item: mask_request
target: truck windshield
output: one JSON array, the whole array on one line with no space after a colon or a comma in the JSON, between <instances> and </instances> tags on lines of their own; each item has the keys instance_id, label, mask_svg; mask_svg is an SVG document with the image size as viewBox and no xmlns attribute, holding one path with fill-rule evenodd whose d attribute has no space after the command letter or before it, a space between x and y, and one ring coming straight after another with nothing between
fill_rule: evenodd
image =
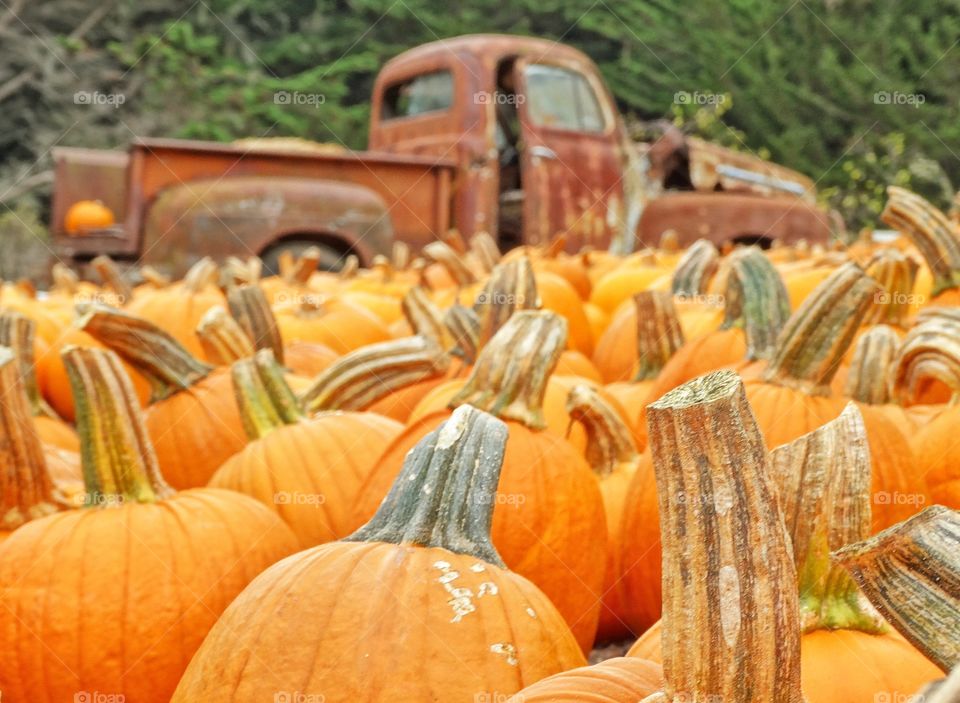
<instances>
[{"instance_id":1,"label":"truck windshield","mask_svg":"<svg viewBox=\"0 0 960 703\"><path fill-rule=\"evenodd\" d=\"M602 132L606 126L600 105L588 81L582 74L564 68L540 64L530 64L524 70L528 114L533 123L538 126L587 132Z\"/></svg>"},{"instance_id":2,"label":"truck windshield","mask_svg":"<svg viewBox=\"0 0 960 703\"><path fill-rule=\"evenodd\" d=\"M426 113L447 110L453 103L453 79L450 71L438 71L424 74L392 85L385 90L381 118L385 120L414 116Z\"/></svg>"}]
</instances>

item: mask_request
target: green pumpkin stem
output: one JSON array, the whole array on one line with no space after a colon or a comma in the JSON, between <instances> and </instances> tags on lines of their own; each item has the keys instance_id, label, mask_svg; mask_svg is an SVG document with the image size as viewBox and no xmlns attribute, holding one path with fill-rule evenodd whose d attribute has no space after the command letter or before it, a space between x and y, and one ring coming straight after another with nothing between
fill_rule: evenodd
<instances>
[{"instance_id":1,"label":"green pumpkin stem","mask_svg":"<svg viewBox=\"0 0 960 703\"><path fill-rule=\"evenodd\" d=\"M100 342L118 354L148 380L151 386L151 402L155 402L190 387L208 375L213 368L198 360L168 333L145 319L102 305L80 305L78 309L79 316L76 324Z\"/></svg>"},{"instance_id":2,"label":"green pumpkin stem","mask_svg":"<svg viewBox=\"0 0 960 703\"><path fill-rule=\"evenodd\" d=\"M476 360L479 350L480 321L476 313L471 309L455 303L444 314L443 323L453 341L453 346L451 350L452 355L458 357L467 365L472 365Z\"/></svg>"},{"instance_id":3,"label":"green pumpkin stem","mask_svg":"<svg viewBox=\"0 0 960 703\"><path fill-rule=\"evenodd\" d=\"M242 423L249 438L253 440L261 438L277 428L300 422L305 416L298 400L284 378L284 371L269 349L262 349L252 356L235 362L231 368L232 381Z\"/></svg>"},{"instance_id":4,"label":"green pumpkin stem","mask_svg":"<svg viewBox=\"0 0 960 703\"><path fill-rule=\"evenodd\" d=\"M871 518L870 503L871 461L863 419L855 404L850 403L838 418L791 442L771 451L771 474L779 489L780 505L793 546L794 560L798 573L802 624L804 632L825 629L857 630L875 634L887 631L883 621L862 595L857 585L842 567L831 563L829 552L864 538L869 532Z\"/></svg>"},{"instance_id":5,"label":"green pumpkin stem","mask_svg":"<svg viewBox=\"0 0 960 703\"><path fill-rule=\"evenodd\" d=\"M673 390L646 408L658 497L663 558L663 590L662 640L665 701L723 701L727 703L800 703L800 628L795 569L769 469L769 457L739 377L731 371L719 371L693 380Z\"/></svg>"},{"instance_id":6,"label":"green pumpkin stem","mask_svg":"<svg viewBox=\"0 0 960 703\"><path fill-rule=\"evenodd\" d=\"M936 308L932 312L918 318L917 324L911 328L902 341L892 367L892 383L897 399L903 404L910 404L916 399L927 379L935 379L947 385L955 394L960 393L960 315L954 310Z\"/></svg>"},{"instance_id":7,"label":"green pumpkin stem","mask_svg":"<svg viewBox=\"0 0 960 703\"><path fill-rule=\"evenodd\" d=\"M402 312L415 335L430 340L439 347L447 348L449 344L449 337L443 319L443 313L440 309L428 296L425 290L419 286L415 286L406 293L401 302Z\"/></svg>"},{"instance_id":8,"label":"green pumpkin stem","mask_svg":"<svg viewBox=\"0 0 960 703\"><path fill-rule=\"evenodd\" d=\"M284 348L279 328L271 307L261 287L255 283L229 287L227 294L227 302L230 313L245 333L255 349L270 349L278 363L284 364Z\"/></svg>"},{"instance_id":9,"label":"green pumpkin stem","mask_svg":"<svg viewBox=\"0 0 960 703\"><path fill-rule=\"evenodd\" d=\"M711 279L717 271L720 257L716 246L708 240L700 239L695 242L683 255L678 262L673 275L671 286L672 293L683 298L694 298L706 292Z\"/></svg>"},{"instance_id":10,"label":"green pumpkin stem","mask_svg":"<svg viewBox=\"0 0 960 703\"><path fill-rule=\"evenodd\" d=\"M42 444L34 426L29 400L21 378L21 371L15 351L0 345L0 463L0 531L12 530L31 520L51 514L59 509L52 482L49 476Z\"/></svg>"},{"instance_id":11,"label":"green pumpkin stem","mask_svg":"<svg viewBox=\"0 0 960 703\"><path fill-rule=\"evenodd\" d=\"M851 573L865 594L890 624L928 658L946 671L960 664L960 537L960 512L936 505L861 542L847 546L833 554L834 559Z\"/></svg>"},{"instance_id":12,"label":"green pumpkin stem","mask_svg":"<svg viewBox=\"0 0 960 703\"><path fill-rule=\"evenodd\" d=\"M14 351L18 365L21 382L27 395L34 416L44 416L57 419L57 415L40 393L35 370L35 359L34 346L36 334L36 321L14 311L6 311L0 315L0 346L8 347Z\"/></svg>"},{"instance_id":13,"label":"green pumpkin stem","mask_svg":"<svg viewBox=\"0 0 960 703\"><path fill-rule=\"evenodd\" d=\"M381 542L443 548L455 553L474 557L500 567L506 567L491 541L490 529L508 432L504 422L465 404L456 409L450 418L422 440L408 453L400 473L376 514L367 524L345 540L355 542Z\"/></svg>"},{"instance_id":14,"label":"green pumpkin stem","mask_svg":"<svg viewBox=\"0 0 960 703\"><path fill-rule=\"evenodd\" d=\"M729 258L729 271L724 299L725 309L725 318L722 329L739 328L743 329L747 347L746 359L750 360L767 359L773 354L778 335L790 314L789 297L785 286L777 270L757 247L748 247L734 252Z\"/></svg>"},{"instance_id":15,"label":"green pumpkin stem","mask_svg":"<svg viewBox=\"0 0 960 703\"><path fill-rule=\"evenodd\" d=\"M521 258L499 264L493 270L485 286L476 298L473 308L480 322L478 343L481 349L516 311L521 310L536 309L540 307L535 277L531 263L528 257Z\"/></svg>"},{"instance_id":16,"label":"green pumpkin stem","mask_svg":"<svg viewBox=\"0 0 960 703\"><path fill-rule=\"evenodd\" d=\"M911 302L919 265L915 260L894 249L885 249L875 253L865 268L866 273L877 282L883 290L876 295L873 304L865 316L863 324L874 324L883 323L906 328L911 312Z\"/></svg>"},{"instance_id":17,"label":"green pumpkin stem","mask_svg":"<svg viewBox=\"0 0 960 703\"><path fill-rule=\"evenodd\" d=\"M162 476L153 446L148 436L140 406L131 381L115 353L108 350L70 346L61 352L75 401L87 507L103 507L128 502L151 503L168 497L174 493Z\"/></svg>"},{"instance_id":18,"label":"green pumpkin stem","mask_svg":"<svg viewBox=\"0 0 960 703\"><path fill-rule=\"evenodd\" d=\"M635 464L640 456L630 430L618 413L595 389L585 384L577 384L571 390L566 401L566 409L572 421L580 422L586 431L587 443L585 455L594 472L601 477L609 475L620 465L628 463Z\"/></svg>"},{"instance_id":19,"label":"green pumpkin stem","mask_svg":"<svg viewBox=\"0 0 960 703\"><path fill-rule=\"evenodd\" d=\"M891 186L887 188L888 200L880 217L884 222L907 236L919 250L933 275L933 295L937 295L947 290L960 287L960 238L956 225L948 219L946 215L922 197L902 188Z\"/></svg>"},{"instance_id":20,"label":"green pumpkin stem","mask_svg":"<svg viewBox=\"0 0 960 703\"><path fill-rule=\"evenodd\" d=\"M196 329L196 334L203 349L205 358L210 362L219 366L230 365L239 360L252 356L255 352L252 342L236 320L228 314L223 306L213 306L202 317Z\"/></svg>"},{"instance_id":21,"label":"green pumpkin stem","mask_svg":"<svg viewBox=\"0 0 960 703\"><path fill-rule=\"evenodd\" d=\"M482 350L464 387L449 404L450 409L468 403L499 418L518 421L533 429L543 429L546 425L543 410L543 401L548 381L567 343L567 324L565 319L554 313L545 311L521 311L515 313Z\"/></svg>"},{"instance_id":22,"label":"green pumpkin stem","mask_svg":"<svg viewBox=\"0 0 960 703\"><path fill-rule=\"evenodd\" d=\"M901 340L893 328L882 324L877 324L864 331L860 336L854 348L844 389L844 395L858 402L873 405L891 403L890 372L897 355Z\"/></svg>"},{"instance_id":23,"label":"green pumpkin stem","mask_svg":"<svg viewBox=\"0 0 960 703\"><path fill-rule=\"evenodd\" d=\"M671 294L663 291L643 291L634 296L637 325L637 371L633 382L645 381L655 379L669 360L684 343L683 333Z\"/></svg>"},{"instance_id":24,"label":"green pumpkin stem","mask_svg":"<svg viewBox=\"0 0 960 703\"><path fill-rule=\"evenodd\" d=\"M103 282L113 292L117 299L117 306L120 307L131 301L133 297L133 288L125 279L117 266L115 261L110 257L105 255L101 255L94 258L91 262L92 267L95 269Z\"/></svg>"},{"instance_id":25,"label":"green pumpkin stem","mask_svg":"<svg viewBox=\"0 0 960 703\"><path fill-rule=\"evenodd\" d=\"M854 337L878 287L857 264L849 263L840 267L812 291L796 312L790 317L781 333L764 377L769 382L802 390L811 394L826 395L830 393L829 385Z\"/></svg>"},{"instance_id":26,"label":"green pumpkin stem","mask_svg":"<svg viewBox=\"0 0 960 703\"><path fill-rule=\"evenodd\" d=\"M363 346L345 355L318 375L307 389L300 394L300 401L310 414L327 410L363 410L394 391L414 383L442 376L449 367L450 358L433 341L417 336Z\"/></svg>"}]
</instances>

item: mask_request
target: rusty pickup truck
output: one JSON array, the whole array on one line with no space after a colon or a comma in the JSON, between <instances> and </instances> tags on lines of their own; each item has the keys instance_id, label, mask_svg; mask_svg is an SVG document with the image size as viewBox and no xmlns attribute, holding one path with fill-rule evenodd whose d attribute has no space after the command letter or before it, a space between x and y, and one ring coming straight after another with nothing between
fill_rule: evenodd
<instances>
[{"instance_id":1,"label":"rusty pickup truck","mask_svg":"<svg viewBox=\"0 0 960 703\"><path fill-rule=\"evenodd\" d=\"M434 42L406 52L388 62L377 77L372 97L368 152L339 149L289 149L279 145L224 144L164 139L137 139L126 152L67 148L56 149L52 227L57 256L81 264L102 253L180 275L199 257L257 254L272 268L281 253L319 245L324 267L335 268L351 253L365 264L400 239L416 250L455 227L466 240L480 231L491 233L504 249L520 244L540 244L562 231L572 251L585 246L629 251L673 228L684 245L703 236L720 243L732 240L825 240L830 234L830 218L814 204L814 183L800 174L753 157L685 137L642 144L631 142L611 95L594 63L580 51L551 41L508 35L475 35ZM115 225L68 232L64 223L69 207L80 200L99 200L115 214Z\"/></svg>"}]
</instances>

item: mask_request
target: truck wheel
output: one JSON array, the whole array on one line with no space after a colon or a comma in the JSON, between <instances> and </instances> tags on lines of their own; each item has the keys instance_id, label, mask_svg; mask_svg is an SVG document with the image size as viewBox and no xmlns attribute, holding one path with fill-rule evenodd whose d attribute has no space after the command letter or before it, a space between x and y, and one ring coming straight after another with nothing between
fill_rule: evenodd
<instances>
[{"instance_id":1,"label":"truck wheel","mask_svg":"<svg viewBox=\"0 0 960 703\"><path fill-rule=\"evenodd\" d=\"M320 251L320 257L317 270L326 271L339 271L344 265L347 254L337 250L329 246L312 241L304 240L287 240L272 246L261 255L265 275L279 275L279 261L282 254L289 252L294 258L298 258L309 248L314 247Z\"/></svg>"}]
</instances>

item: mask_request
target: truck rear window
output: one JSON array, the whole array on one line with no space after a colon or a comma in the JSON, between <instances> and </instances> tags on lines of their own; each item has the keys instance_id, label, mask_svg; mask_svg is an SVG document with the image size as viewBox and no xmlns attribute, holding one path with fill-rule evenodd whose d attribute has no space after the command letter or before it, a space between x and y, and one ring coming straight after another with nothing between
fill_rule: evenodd
<instances>
[{"instance_id":1,"label":"truck rear window","mask_svg":"<svg viewBox=\"0 0 960 703\"><path fill-rule=\"evenodd\" d=\"M602 132L606 125L600 105L592 88L587 80L582 74L560 67L538 64L531 64L526 67L524 73L526 85L529 116L533 123L540 126L587 132Z\"/></svg>"},{"instance_id":2,"label":"truck rear window","mask_svg":"<svg viewBox=\"0 0 960 703\"><path fill-rule=\"evenodd\" d=\"M431 112L443 111L449 109L453 101L453 79L450 71L438 71L420 75L408 80L393 84L385 89L381 118L385 120L415 116Z\"/></svg>"}]
</instances>

